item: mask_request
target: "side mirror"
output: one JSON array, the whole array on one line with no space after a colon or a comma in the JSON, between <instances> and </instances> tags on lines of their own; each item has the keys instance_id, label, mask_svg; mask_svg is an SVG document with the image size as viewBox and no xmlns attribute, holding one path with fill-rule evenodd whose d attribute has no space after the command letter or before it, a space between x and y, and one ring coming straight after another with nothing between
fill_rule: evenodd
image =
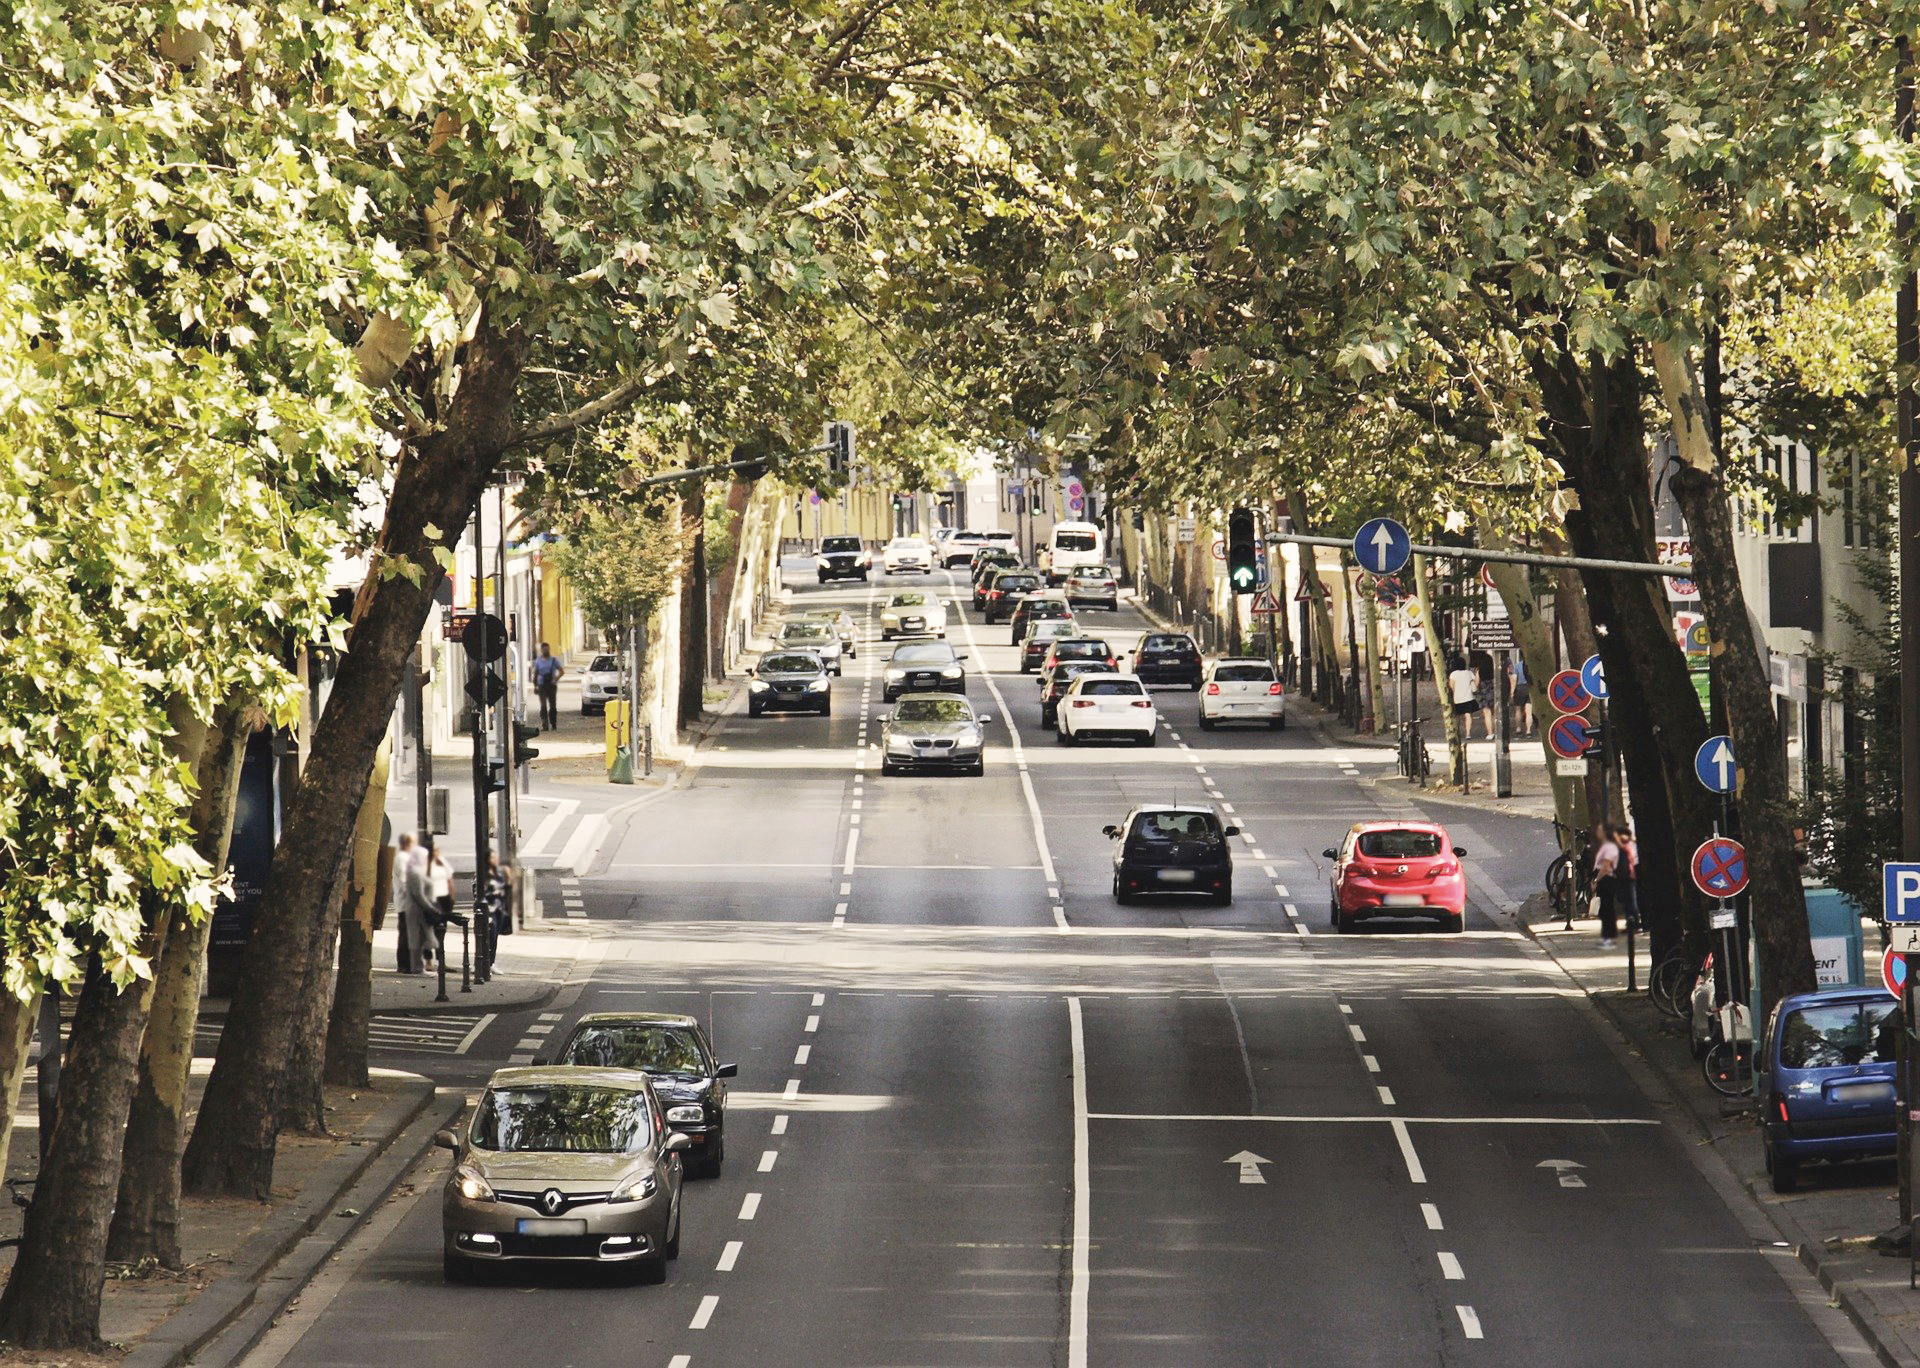
<instances>
[{"instance_id":1,"label":"side mirror","mask_svg":"<svg viewBox=\"0 0 1920 1368\"><path fill-rule=\"evenodd\" d=\"M667 1153L683 1153L692 1148L692 1141L688 1136L682 1133L674 1133L668 1137L663 1146L663 1151Z\"/></svg>"},{"instance_id":2,"label":"side mirror","mask_svg":"<svg viewBox=\"0 0 1920 1368\"><path fill-rule=\"evenodd\" d=\"M1452 853L1457 857L1464 857L1467 853L1466 848L1459 846L1452 847Z\"/></svg>"},{"instance_id":3,"label":"side mirror","mask_svg":"<svg viewBox=\"0 0 1920 1368\"><path fill-rule=\"evenodd\" d=\"M956 660L963 661L969 659L969 655L963 653L956 655Z\"/></svg>"},{"instance_id":4,"label":"side mirror","mask_svg":"<svg viewBox=\"0 0 1920 1368\"><path fill-rule=\"evenodd\" d=\"M738 1063L729 1063L718 1067L715 1071L715 1078L734 1078L738 1076Z\"/></svg>"},{"instance_id":5,"label":"side mirror","mask_svg":"<svg viewBox=\"0 0 1920 1368\"><path fill-rule=\"evenodd\" d=\"M1243 831L1239 826L1230 825L1223 828L1223 837L1229 838L1241 835Z\"/></svg>"},{"instance_id":6,"label":"side mirror","mask_svg":"<svg viewBox=\"0 0 1920 1368\"><path fill-rule=\"evenodd\" d=\"M1330 859L1338 859L1337 852L1331 848L1323 849L1323 857Z\"/></svg>"},{"instance_id":7,"label":"side mirror","mask_svg":"<svg viewBox=\"0 0 1920 1368\"><path fill-rule=\"evenodd\" d=\"M441 1129L434 1134L432 1142L434 1146L452 1151L457 1151L459 1147L458 1137L452 1129Z\"/></svg>"},{"instance_id":8,"label":"side mirror","mask_svg":"<svg viewBox=\"0 0 1920 1368\"><path fill-rule=\"evenodd\" d=\"M1120 835L1120 828L1116 825L1109 824L1102 828L1104 834L1110 839L1117 839Z\"/></svg>"},{"instance_id":9,"label":"side mirror","mask_svg":"<svg viewBox=\"0 0 1920 1368\"><path fill-rule=\"evenodd\" d=\"M993 723L994 719L991 714L978 714L976 720L980 725L989 725Z\"/></svg>"}]
</instances>

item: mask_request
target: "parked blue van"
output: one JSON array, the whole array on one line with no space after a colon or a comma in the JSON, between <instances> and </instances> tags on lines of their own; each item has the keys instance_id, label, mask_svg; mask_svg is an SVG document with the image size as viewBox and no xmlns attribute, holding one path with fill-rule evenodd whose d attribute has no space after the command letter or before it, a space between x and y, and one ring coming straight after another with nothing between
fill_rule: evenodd
<instances>
[{"instance_id":1,"label":"parked blue van","mask_svg":"<svg viewBox=\"0 0 1920 1368\"><path fill-rule=\"evenodd\" d=\"M1896 1148L1895 1068L1899 1019L1897 1002L1881 988L1831 988L1784 998L1773 1011L1758 1064L1761 1126L1767 1167L1775 1192L1792 1191L1806 1160L1840 1161L1894 1155Z\"/></svg>"}]
</instances>

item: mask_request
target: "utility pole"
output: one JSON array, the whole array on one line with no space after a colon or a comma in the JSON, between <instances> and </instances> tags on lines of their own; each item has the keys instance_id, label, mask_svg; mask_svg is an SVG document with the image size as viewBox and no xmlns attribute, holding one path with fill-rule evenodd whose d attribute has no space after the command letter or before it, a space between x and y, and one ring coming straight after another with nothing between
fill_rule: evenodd
<instances>
[{"instance_id":1,"label":"utility pole","mask_svg":"<svg viewBox=\"0 0 1920 1368\"><path fill-rule=\"evenodd\" d=\"M1900 448L1898 483L1898 573L1900 601L1902 856L1907 861L1920 860L1920 415L1916 411L1915 381L1920 372L1920 289L1911 263L1903 271L1896 297L1897 437ZM1912 1135L1911 1112L1920 1099L1920 1038L1915 1035L1916 1014L1920 1014L1920 993L1910 972L1903 992L1899 1066L1900 1212L1910 1240L1915 1207L1916 1149ZM1915 86L1911 40L1904 34L1897 41L1896 128L1901 142L1913 142L1915 127ZM1896 241L1901 252L1912 254L1916 223L1910 194L1901 196L1897 213Z\"/></svg>"}]
</instances>

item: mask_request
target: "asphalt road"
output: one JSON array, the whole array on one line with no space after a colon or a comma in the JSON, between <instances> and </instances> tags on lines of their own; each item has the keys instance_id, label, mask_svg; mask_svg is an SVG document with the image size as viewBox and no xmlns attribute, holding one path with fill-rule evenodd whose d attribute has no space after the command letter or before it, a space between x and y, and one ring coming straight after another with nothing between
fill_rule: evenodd
<instances>
[{"instance_id":1,"label":"asphalt road","mask_svg":"<svg viewBox=\"0 0 1920 1368\"><path fill-rule=\"evenodd\" d=\"M1191 693L1157 694L1169 731L1155 748L1055 746L1005 635L959 612L950 636L970 657L970 693L996 720L986 776L878 777L878 641L835 684L833 717L735 717L716 736L694 781L616 826L580 886L603 952L589 982L552 1012L498 1023L456 1063L421 1055L414 1065L465 1081L590 1009L692 1009L708 1020L721 1058L740 1063L723 1177L689 1185L683 1253L664 1287L626 1287L552 1271L472 1290L441 1283L436 1151L249 1360L254 1366L721 1365L1816 1364L1870 1361L1807 1277L1716 1194L1679 1127L1558 970L1494 911L1505 890L1532 887L1551 852L1540 824L1414 804L1367 782L1391 756L1328 747L1307 729L1199 732ZM1332 936L1321 850L1354 820L1426 811L1469 850L1474 901L1464 936L1410 924ZM1137 800L1220 802L1243 827L1232 907L1194 901L1116 907L1102 828ZM800 603L849 605L867 628L887 585L820 587L794 580ZM1146 623L1126 609L1091 619L1125 647Z\"/></svg>"}]
</instances>

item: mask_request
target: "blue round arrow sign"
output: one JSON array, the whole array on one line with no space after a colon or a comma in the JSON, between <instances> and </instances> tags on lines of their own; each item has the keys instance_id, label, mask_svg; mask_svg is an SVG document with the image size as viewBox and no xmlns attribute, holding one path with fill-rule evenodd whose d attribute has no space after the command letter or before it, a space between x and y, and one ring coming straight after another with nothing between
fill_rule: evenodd
<instances>
[{"instance_id":1,"label":"blue round arrow sign","mask_svg":"<svg viewBox=\"0 0 1920 1368\"><path fill-rule=\"evenodd\" d=\"M1411 538L1405 527L1394 519L1382 517L1367 520L1355 535L1353 545L1354 557L1363 568L1375 574L1395 574L1406 565L1411 556Z\"/></svg>"},{"instance_id":2,"label":"blue round arrow sign","mask_svg":"<svg viewBox=\"0 0 1920 1368\"><path fill-rule=\"evenodd\" d=\"M1704 787L1715 794L1730 794L1735 788L1738 770L1734 748L1729 737L1721 734L1709 738L1697 749L1694 763L1697 778Z\"/></svg>"},{"instance_id":3,"label":"blue round arrow sign","mask_svg":"<svg viewBox=\"0 0 1920 1368\"><path fill-rule=\"evenodd\" d=\"M1590 696L1597 700L1605 700L1608 696L1603 664L1600 657L1596 654L1587 658L1581 666L1579 671L1582 682Z\"/></svg>"}]
</instances>

